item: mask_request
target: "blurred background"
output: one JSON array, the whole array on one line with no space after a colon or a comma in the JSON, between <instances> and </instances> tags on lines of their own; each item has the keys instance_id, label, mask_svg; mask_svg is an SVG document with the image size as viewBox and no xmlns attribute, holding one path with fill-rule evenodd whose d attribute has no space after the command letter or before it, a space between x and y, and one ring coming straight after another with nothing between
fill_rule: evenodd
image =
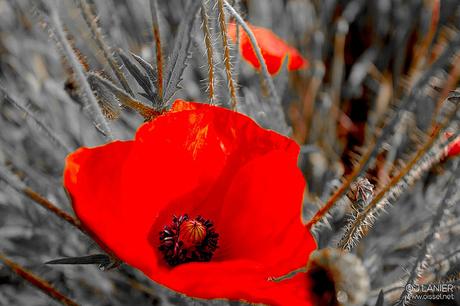
<instances>
[{"instance_id":1,"label":"blurred background","mask_svg":"<svg viewBox=\"0 0 460 306\"><path fill-rule=\"evenodd\" d=\"M236 0L228 2L251 25L267 28L301 53L308 62L308 68L289 72L285 63L272 80L249 65L238 51L237 42L229 40L232 81L236 87L237 110L248 115L263 126L290 136L301 146L300 166L308 183L304 206L304 217L307 222L326 204L335 204L311 226L320 248L339 247L351 252L361 259L369 275L370 289L364 305L378 305L377 297L381 291L387 305L393 304L406 294L404 285L416 283L448 283L457 286L453 299L413 301L414 305L459 305L460 251L459 161L447 142L458 136L457 106L460 94L450 93L457 88L460 75L460 0L323 0ZM63 257L101 253L93 241L39 205L28 191L32 190L72 215L70 202L62 186L63 161L66 155L80 146L93 146L106 142L107 127L116 139L130 139L144 119L135 110L118 105L129 99L123 96L130 88L136 100L157 109L168 106L174 98L210 102L209 44L207 47L202 13L187 11L186 0L158 1L158 19L166 70L172 61L180 66L171 98L162 105L153 86L150 92L140 85L131 64L147 71L157 65L149 0L94 0L56 1L0 0L0 254L46 280L62 293L83 305L167 305L236 304L222 301L192 301L155 284L139 272L125 265L109 271L102 271L95 265L44 265L46 261ZM224 107L231 107L232 96L227 75L217 1L204 1L212 55L214 93L211 102ZM0 264L0 305L50 305L59 304L17 275L5 264ZM92 93L106 120L87 105L88 95L78 73L88 78ZM118 89L101 86L100 78L111 81ZM123 74L127 84L120 83L116 70ZM190 47L178 50L179 42ZM226 21L234 20L226 10ZM279 97L273 96L272 84Z\"/></svg>"}]
</instances>

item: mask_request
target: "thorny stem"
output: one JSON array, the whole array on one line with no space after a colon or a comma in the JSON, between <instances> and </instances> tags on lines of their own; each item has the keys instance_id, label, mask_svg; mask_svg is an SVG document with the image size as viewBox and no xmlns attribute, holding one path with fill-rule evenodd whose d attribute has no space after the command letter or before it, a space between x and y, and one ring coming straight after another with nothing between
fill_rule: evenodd
<instances>
[{"instance_id":1,"label":"thorny stem","mask_svg":"<svg viewBox=\"0 0 460 306\"><path fill-rule=\"evenodd\" d=\"M28 187L21 189L20 191L26 196L42 207L54 214L58 217L64 220L68 223L75 227L85 234L87 234L84 229L83 229L79 220L67 213L39 194Z\"/></svg>"},{"instance_id":2,"label":"thorny stem","mask_svg":"<svg viewBox=\"0 0 460 306\"><path fill-rule=\"evenodd\" d=\"M225 0L223 0L224 5L230 13L235 19L242 27L247 34L250 40L255 52L259 62L261 64L261 68L264 78L267 83L274 101L275 101L275 104L280 105L281 103L279 96L276 90L274 85L273 80L270 75L264 59L262 55L261 50L253 33L247 24L243 19L229 3ZM284 118L284 112L283 115Z\"/></svg>"},{"instance_id":3,"label":"thorny stem","mask_svg":"<svg viewBox=\"0 0 460 306\"><path fill-rule=\"evenodd\" d=\"M16 178L14 174L8 169L6 167L0 166L0 179L6 182L18 192L23 194L38 204L42 207L51 212L58 217L64 220L70 224L78 229L85 234L87 234L81 225L80 221L61 209L51 202L24 184L23 182Z\"/></svg>"},{"instance_id":4,"label":"thorny stem","mask_svg":"<svg viewBox=\"0 0 460 306\"><path fill-rule=\"evenodd\" d=\"M4 263L7 266L15 273L35 287L37 288L55 300L65 305L74 306L78 306L78 304L60 292L55 288L51 284L15 262L6 257L3 253L0 252L0 261Z\"/></svg>"},{"instance_id":5,"label":"thorny stem","mask_svg":"<svg viewBox=\"0 0 460 306\"><path fill-rule=\"evenodd\" d=\"M204 2L201 7L202 26L204 35L207 54L208 68L209 68L208 73L208 87L209 103L212 104L214 100L214 61L213 63L214 54L209 26L208 16L206 10Z\"/></svg>"},{"instance_id":6,"label":"thorny stem","mask_svg":"<svg viewBox=\"0 0 460 306\"><path fill-rule=\"evenodd\" d=\"M236 52L234 54L234 71L236 72L234 78L236 83L238 84L238 74L240 62L240 56L239 52L240 48L240 36L241 30L240 25L239 23L235 23L236 29L236 40L234 45L235 45ZM242 0L233 0L233 4L235 11L239 12L241 8L241 4L240 1Z\"/></svg>"},{"instance_id":7,"label":"thorny stem","mask_svg":"<svg viewBox=\"0 0 460 306\"><path fill-rule=\"evenodd\" d=\"M159 15L158 4L157 0L150 0L150 6L152 19L153 37L154 35L156 54L157 78L157 92L159 96L163 99L163 57L162 50L161 37L159 23Z\"/></svg>"},{"instance_id":8,"label":"thorny stem","mask_svg":"<svg viewBox=\"0 0 460 306\"><path fill-rule=\"evenodd\" d=\"M132 96L134 96L134 94L130 88L127 81L119 67L119 65L113 55L113 53L109 45L104 41L102 33L100 28L97 23L97 18L94 16L92 11L86 0L77 0L77 5L80 9L82 15L84 19L91 31L93 39L95 40L97 45L102 51L105 58L114 72L117 78L120 82L123 88Z\"/></svg>"},{"instance_id":9,"label":"thorny stem","mask_svg":"<svg viewBox=\"0 0 460 306\"><path fill-rule=\"evenodd\" d=\"M225 18L224 4L224 0L218 0L219 19L220 29L220 34L221 34L224 51L224 62L227 78L228 83L231 97L231 105L233 110L236 110L237 106L236 88L233 80L231 64L230 55L230 49L228 41L227 30L227 26Z\"/></svg>"}]
</instances>

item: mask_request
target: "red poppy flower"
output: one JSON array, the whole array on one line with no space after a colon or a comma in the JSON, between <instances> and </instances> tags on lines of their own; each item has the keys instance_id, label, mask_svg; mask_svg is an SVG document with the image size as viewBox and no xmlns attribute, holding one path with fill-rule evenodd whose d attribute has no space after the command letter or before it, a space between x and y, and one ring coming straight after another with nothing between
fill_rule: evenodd
<instances>
[{"instance_id":1,"label":"red poppy flower","mask_svg":"<svg viewBox=\"0 0 460 306\"><path fill-rule=\"evenodd\" d=\"M316 243L301 221L301 205L305 183L301 173L296 166L299 148L293 141L274 132L263 129L245 115L214 106L177 100L168 112L141 126L133 141L116 141L96 148L81 148L67 157L64 175L64 184L71 196L75 212L86 228L102 246L127 263L139 269L156 282L189 296L208 299L219 298L280 305L310 305L307 292L293 292L296 288L289 283L268 281L269 277L278 277L305 265L311 252L316 248Z\"/></svg>"},{"instance_id":2,"label":"red poppy flower","mask_svg":"<svg viewBox=\"0 0 460 306\"><path fill-rule=\"evenodd\" d=\"M460 137L458 137L447 146L446 156L449 157L454 157L459 155L460 153ZM453 133L447 132L445 134L446 139L447 138L449 138L452 134Z\"/></svg>"},{"instance_id":3,"label":"red poppy flower","mask_svg":"<svg viewBox=\"0 0 460 306\"><path fill-rule=\"evenodd\" d=\"M307 68L308 66L308 61L304 58L303 58L298 50L290 46L270 30L265 28L249 25L255 37L260 48L268 70L271 75L277 74L281 68L284 60L287 57L288 62L287 67L288 71L292 71ZM260 63L248 36L244 30L240 28L239 34L240 38L240 51L244 59L256 69L260 69ZM236 24L231 22L228 26L228 33L230 38L234 41L236 41Z\"/></svg>"}]
</instances>

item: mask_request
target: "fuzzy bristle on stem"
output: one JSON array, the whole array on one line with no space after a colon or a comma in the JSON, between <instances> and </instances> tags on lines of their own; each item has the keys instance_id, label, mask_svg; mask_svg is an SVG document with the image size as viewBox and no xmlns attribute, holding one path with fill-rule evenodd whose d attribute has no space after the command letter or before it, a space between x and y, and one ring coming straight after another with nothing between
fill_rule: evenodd
<instances>
[{"instance_id":1,"label":"fuzzy bristle on stem","mask_svg":"<svg viewBox=\"0 0 460 306\"><path fill-rule=\"evenodd\" d=\"M214 87L214 53L212 41L211 34L209 26L209 19L204 2L201 7L202 27L205 40L205 44L206 48L208 65L208 93L209 103L212 104L215 98Z\"/></svg>"},{"instance_id":2,"label":"fuzzy bristle on stem","mask_svg":"<svg viewBox=\"0 0 460 306\"><path fill-rule=\"evenodd\" d=\"M224 4L224 0L218 0L219 19L220 29L220 33L222 38L222 42L224 50L224 62L227 78L230 93L231 97L231 105L233 110L236 110L237 106L237 102L236 89L232 74L231 62L230 57L230 49L228 41L227 28L225 17Z\"/></svg>"},{"instance_id":3,"label":"fuzzy bristle on stem","mask_svg":"<svg viewBox=\"0 0 460 306\"><path fill-rule=\"evenodd\" d=\"M248 25L244 20L232 6L225 0L223 0L225 7L247 34L252 46L253 46L255 52L258 60L261 65L262 74L264 78L267 83L276 106L277 105L281 105L281 101L277 92L274 85L273 80L268 71L268 69L264 59L260 48L258 44L254 34ZM284 113L283 118L284 120Z\"/></svg>"}]
</instances>

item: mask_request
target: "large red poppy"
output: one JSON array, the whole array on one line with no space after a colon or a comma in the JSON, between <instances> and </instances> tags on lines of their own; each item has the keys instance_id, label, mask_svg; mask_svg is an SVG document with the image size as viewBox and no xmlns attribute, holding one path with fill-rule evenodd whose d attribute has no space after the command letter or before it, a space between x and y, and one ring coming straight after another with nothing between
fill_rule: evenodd
<instances>
[{"instance_id":1,"label":"large red poppy","mask_svg":"<svg viewBox=\"0 0 460 306\"><path fill-rule=\"evenodd\" d=\"M289 45L270 30L265 28L249 25L261 50L262 55L265 61L268 70L271 75L278 73L282 67L283 61L287 58L288 61L287 66L288 71L292 71L307 68L308 66L308 61L302 57L299 51ZM240 28L239 34L240 40L240 51L244 59L255 68L259 70L261 65L257 57L248 35ZM228 26L228 33L230 38L234 41L236 41L236 24L231 22Z\"/></svg>"},{"instance_id":2,"label":"large red poppy","mask_svg":"<svg viewBox=\"0 0 460 306\"><path fill-rule=\"evenodd\" d=\"M141 126L133 141L116 141L96 148L81 148L67 157L64 175L64 183L71 196L76 214L96 240L122 260L142 271L153 280L174 290L193 297L210 299L221 298L279 305L310 305L307 290L300 291L289 282L273 282L268 278L280 276L305 265L311 252L316 248L316 243L301 221L301 206L305 183L301 173L297 167L298 145L286 137L264 129L244 115L215 106L178 100L168 112Z\"/></svg>"}]
</instances>

